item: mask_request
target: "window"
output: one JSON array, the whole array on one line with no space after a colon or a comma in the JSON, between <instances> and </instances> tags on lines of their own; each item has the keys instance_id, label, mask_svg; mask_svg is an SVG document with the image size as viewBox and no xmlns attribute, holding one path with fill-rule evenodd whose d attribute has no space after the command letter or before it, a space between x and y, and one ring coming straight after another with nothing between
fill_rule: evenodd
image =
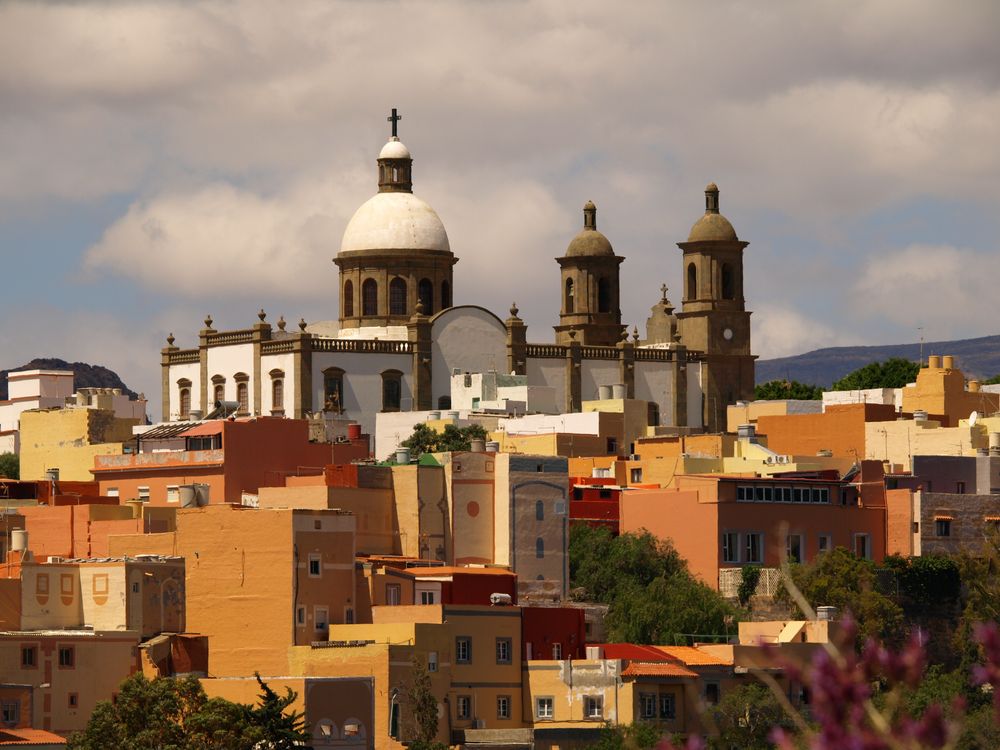
<instances>
[{"instance_id":1,"label":"window","mask_svg":"<svg viewBox=\"0 0 1000 750\"><path fill-rule=\"evenodd\" d=\"M224 383L216 383L213 388L213 401L217 407L225 400L225 388Z\"/></svg>"},{"instance_id":2,"label":"window","mask_svg":"<svg viewBox=\"0 0 1000 750\"><path fill-rule=\"evenodd\" d=\"M49 577L47 573L43 573L37 575L36 582L36 594L40 594L45 595L49 593Z\"/></svg>"},{"instance_id":3,"label":"window","mask_svg":"<svg viewBox=\"0 0 1000 750\"><path fill-rule=\"evenodd\" d=\"M390 606L396 606L400 605L401 599L401 588L400 584L386 584L385 590L386 604Z\"/></svg>"},{"instance_id":4,"label":"window","mask_svg":"<svg viewBox=\"0 0 1000 750\"><path fill-rule=\"evenodd\" d=\"M119 497L119 487L109 487L106 492L106 496L111 497Z\"/></svg>"},{"instance_id":5,"label":"window","mask_svg":"<svg viewBox=\"0 0 1000 750\"><path fill-rule=\"evenodd\" d=\"M451 307L451 295L449 281L442 281L441 288L441 305L442 309Z\"/></svg>"},{"instance_id":6,"label":"window","mask_svg":"<svg viewBox=\"0 0 1000 750\"><path fill-rule=\"evenodd\" d=\"M612 455L617 455L617 440L613 437L609 437L606 444L607 446L607 454Z\"/></svg>"},{"instance_id":7,"label":"window","mask_svg":"<svg viewBox=\"0 0 1000 750\"><path fill-rule=\"evenodd\" d=\"M470 664L472 660L471 657L471 637L465 636L457 636L456 640L455 657L456 663L465 664Z\"/></svg>"},{"instance_id":8,"label":"window","mask_svg":"<svg viewBox=\"0 0 1000 750\"><path fill-rule=\"evenodd\" d=\"M342 414L344 401L343 384L344 371L339 368L328 368L324 373L324 410Z\"/></svg>"},{"instance_id":9,"label":"window","mask_svg":"<svg viewBox=\"0 0 1000 750\"><path fill-rule=\"evenodd\" d=\"M689 300L694 300L697 296L697 271L695 263L691 262L687 268L687 284L685 298Z\"/></svg>"},{"instance_id":10,"label":"window","mask_svg":"<svg viewBox=\"0 0 1000 750\"><path fill-rule=\"evenodd\" d=\"M553 660L562 660L562 644L558 642L553 644L552 649L552 656Z\"/></svg>"},{"instance_id":11,"label":"window","mask_svg":"<svg viewBox=\"0 0 1000 750\"><path fill-rule=\"evenodd\" d=\"M407 284L402 278L396 277L390 282L389 289L389 309L390 315L407 315Z\"/></svg>"},{"instance_id":12,"label":"window","mask_svg":"<svg viewBox=\"0 0 1000 750\"><path fill-rule=\"evenodd\" d=\"M634 484L635 483L640 483L643 481L643 477L642 468L630 468L630 482Z\"/></svg>"},{"instance_id":13,"label":"window","mask_svg":"<svg viewBox=\"0 0 1000 750\"><path fill-rule=\"evenodd\" d=\"M570 314L574 313L574 283L572 279L567 279L565 285L565 313Z\"/></svg>"},{"instance_id":14,"label":"window","mask_svg":"<svg viewBox=\"0 0 1000 750\"><path fill-rule=\"evenodd\" d=\"M511 707L511 696L497 696L497 719L510 719L511 715L510 711Z\"/></svg>"},{"instance_id":15,"label":"window","mask_svg":"<svg viewBox=\"0 0 1000 750\"><path fill-rule=\"evenodd\" d=\"M459 695L456 699L456 717L459 719L471 719L471 696L465 695Z\"/></svg>"},{"instance_id":16,"label":"window","mask_svg":"<svg viewBox=\"0 0 1000 750\"><path fill-rule=\"evenodd\" d=\"M750 563L763 563L763 533L753 532L745 535L746 542L745 549L745 562Z\"/></svg>"},{"instance_id":17,"label":"window","mask_svg":"<svg viewBox=\"0 0 1000 750\"><path fill-rule=\"evenodd\" d=\"M710 682L705 684L705 702L710 705L718 705L720 698L720 687L718 683Z\"/></svg>"},{"instance_id":18,"label":"window","mask_svg":"<svg viewBox=\"0 0 1000 750\"><path fill-rule=\"evenodd\" d=\"M172 503L179 502L179 485L168 485L166 488L166 501Z\"/></svg>"},{"instance_id":19,"label":"window","mask_svg":"<svg viewBox=\"0 0 1000 750\"><path fill-rule=\"evenodd\" d=\"M21 667L24 669L32 669L37 667L38 661L38 646L23 646L21 649Z\"/></svg>"},{"instance_id":20,"label":"window","mask_svg":"<svg viewBox=\"0 0 1000 750\"><path fill-rule=\"evenodd\" d=\"M68 708L78 708L78 693L68 693Z\"/></svg>"},{"instance_id":21,"label":"window","mask_svg":"<svg viewBox=\"0 0 1000 750\"><path fill-rule=\"evenodd\" d=\"M306 610L304 606L299 606L296 610L296 622L299 627L304 627L306 620Z\"/></svg>"},{"instance_id":22,"label":"window","mask_svg":"<svg viewBox=\"0 0 1000 750\"><path fill-rule=\"evenodd\" d=\"M4 724L13 726L18 724L20 720L20 703L16 701L3 701L2 706L2 715L0 718Z\"/></svg>"},{"instance_id":23,"label":"window","mask_svg":"<svg viewBox=\"0 0 1000 750\"><path fill-rule=\"evenodd\" d=\"M344 616L346 624L354 624L354 612L353 608L349 607L345 607L345 614Z\"/></svg>"},{"instance_id":24,"label":"window","mask_svg":"<svg viewBox=\"0 0 1000 750\"><path fill-rule=\"evenodd\" d=\"M540 521L544 520L544 503L541 501L536 501L535 512L536 520Z\"/></svg>"},{"instance_id":25,"label":"window","mask_svg":"<svg viewBox=\"0 0 1000 750\"><path fill-rule=\"evenodd\" d=\"M939 537L947 537L951 536L951 519L935 519L935 534Z\"/></svg>"},{"instance_id":26,"label":"window","mask_svg":"<svg viewBox=\"0 0 1000 750\"><path fill-rule=\"evenodd\" d=\"M343 293L343 314L345 318L353 317L354 313L353 285L352 281L348 280L344 282Z\"/></svg>"},{"instance_id":27,"label":"window","mask_svg":"<svg viewBox=\"0 0 1000 750\"><path fill-rule=\"evenodd\" d=\"M728 263L723 263L721 270L721 278L722 298L726 300L731 300L735 299L735 278L732 266Z\"/></svg>"},{"instance_id":28,"label":"window","mask_svg":"<svg viewBox=\"0 0 1000 750\"><path fill-rule=\"evenodd\" d=\"M639 693L639 700L640 716L644 719L651 719L656 717L657 713L657 698L656 694L646 693Z\"/></svg>"},{"instance_id":29,"label":"window","mask_svg":"<svg viewBox=\"0 0 1000 750\"><path fill-rule=\"evenodd\" d=\"M314 618L315 622L314 627L317 632L324 632L328 630L329 626L329 615L327 607L316 607L314 610Z\"/></svg>"},{"instance_id":30,"label":"window","mask_svg":"<svg viewBox=\"0 0 1000 750\"><path fill-rule=\"evenodd\" d=\"M58 649L58 666L61 668L74 668L75 664L75 648L72 646L60 646Z\"/></svg>"},{"instance_id":31,"label":"window","mask_svg":"<svg viewBox=\"0 0 1000 750\"><path fill-rule=\"evenodd\" d=\"M179 415L181 420L186 420L190 417L191 399L191 394L190 387L181 387L179 394Z\"/></svg>"},{"instance_id":32,"label":"window","mask_svg":"<svg viewBox=\"0 0 1000 750\"><path fill-rule=\"evenodd\" d=\"M739 532L726 532L722 534L723 561L726 563L739 563L740 559L739 554Z\"/></svg>"},{"instance_id":33,"label":"window","mask_svg":"<svg viewBox=\"0 0 1000 750\"><path fill-rule=\"evenodd\" d=\"M537 719L552 719L554 715L554 701L553 697L537 697L535 704L535 715Z\"/></svg>"},{"instance_id":34,"label":"window","mask_svg":"<svg viewBox=\"0 0 1000 750\"><path fill-rule=\"evenodd\" d=\"M539 537L536 539L535 552L536 558L540 559L544 558L545 552L544 546L544 542L543 538Z\"/></svg>"},{"instance_id":35,"label":"window","mask_svg":"<svg viewBox=\"0 0 1000 750\"><path fill-rule=\"evenodd\" d=\"M818 534L818 552L821 554L832 550L832 535L828 534Z\"/></svg>"},{"instance_id":36,"label":"window","mask_svg":"<svg viewBox=\"0 0 1000 750\"><path fill-rule=\"evenodd\" d=\"M433 299L433 285L431 281L425 278L418 283L418 300L422 307L422 313L425 315L432 315L434 310Z\"/></svg>"},{"instance_id":37,"label":"window","mask_svg":"<svg viewBox=\"0 0 1000 750\"><path fill-rule=\"evenodd\" d=\"M601 719L603 716L603 696L585 696L584 701L584 705L585 717L591 719Z\"/></svg>"},{"instance_id":38,"label":"window","mask_svg":"<svg viewBox=\"0 0 1000 750\"><path fill-rule=\"evenodd\" d=\"M786 541L786 554L789 562L799 563L804 562L803 541L802 536L798 534L788 534Z\"/></svg>"},{"instance_id":39,"label":"window","mask_svg":"<svg viewBox=\"0 0 1000 750\"><path fill-rule=\"evenodd\" d=\"M401 383L402 373L397 370L387 370L382 373L382 411L392 412L400 410L401 400Z\"/></svg>"},{"instance_id":40,"label":"window","mask_svg":"<svg viewBox=\"0 0 1000 750\"><path fill-rule=\"evenodd\" d=\"M378 314L378 291L377 282L373 279L369 278L364 281L362 285L362 316L374 316Z\"/></svg>"},{"instance_id":41,"label":"window","mask_svg":"<svg viewBox=\"0 0 1000 750\"><path fill-rule=\"evenodd\" d=\"M140 593L140 586L139 582L133 582L131 586L131 590L133 594L137 594Z\"/></svg>"},{"instance_id":42,"label":"window","mask_svg":"<svg viewBox=\"0 0 1000 750\"><path fill-rule=\"evenodd\" d=\"M421 605L431 605L435 604L435 591L421 591Z\"/></svg>"},{"instance_id":43,"label":"window","mask_svg":"<svg viewBox=\"0 0 1000 750\"><path fill-rule=\"evenodd\" d=\"M241 382L237 382L237 400L239 405L238 408L240 413L245 414L249 414L249 403L248 384L245 380Z\"/></svg>"},{"instance_id":44,"label":"window","mask_svg":"<svg viewBox=\"0 0 1000 750\"><path fill-rule=\"evenodd\" d=\"M963 481L956 481L956 494L965 494L966 490L966 483Z\"/></svg>"},{"instance_id":45,"label":"window","mask_svg":"<svg viewBox=\"0 0 1000 750\"><path fill-rule=\"evenodd\" d=\"M149 486L138 486L137 489L138 499L143 502L148 502L150 498L150 490Z\"/></svg>"},{"instance_id":46,"label":"window","mask_svg":"<svg viewBox=\"0 0 1000 750\"><path fill-rule=\"evenodd\" d=\"M676 716L676 707L675 696L672 694L661 694L659 697L659 715L661 719L666 719L673 720Z\"/></svg>"},{"instance_id":47,"label":"window","mask_svg":"<svg viewBox=\"0 0 1000 750\"><path fill-rule=\"evenodd\" d=\"M272 414L284 414L284 385L282 377L272 377L272 404L271 406Z\"/></svg>"},{"instance_id":48,"label":"window","mask_svg":"<svg viewBox=\"0 0 1000 750\"><path fill-rule=\"evenodd\" d=\"M871 553L870 536L867 534L854 534L854 551L856 556L863 559L871 559Z\"/></svg>"},{"instance_id":49,"label":"window","mask_svg":"<svg viewBox=\"0 0 1000 750\"><path fill-rule=\"evenodd\" d=\"M508 638L496 638L496 662L498 665L511 664L511 659L512 639Z\"/></svg>"},{"instance_id":50,"label":"window","mask_svg":"<svg viewBox=\"0 0 1000 750\"><path fill-rule=\"evenodd\" d=\"M322 559L320 553L310 553L308 561L308 565L309 577L321 577L322 573Z\"/></svg>"},{"instance_id":51,"label":"window","mask_svg":"<svg viewBox=\"0 0 1000 750\"><path fill-rule=\"evenodd\" d=\"M438 671L438 654L435 650L428 653L427 672L433 673Z\"/></svg>"},{"instance_id":52,"label":"window","mask_svg":"<svg viewBox=\"0 0 1000 750\"><path fill-rule=\"evenodd\" d=\"M598 280L598 313L610 313L612 302L611 285L609 279L603 277Z\"/></svg>"}]
</instances>

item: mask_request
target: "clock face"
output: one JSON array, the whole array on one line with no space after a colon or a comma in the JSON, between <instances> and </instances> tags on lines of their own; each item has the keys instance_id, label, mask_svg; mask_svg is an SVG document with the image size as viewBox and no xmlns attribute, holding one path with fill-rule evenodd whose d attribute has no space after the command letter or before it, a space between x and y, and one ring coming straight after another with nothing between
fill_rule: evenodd
<instances>
[{"instance_id":1,"label":"clock face","mask_svg":"<svg viewBox=\"0 0 1000 750\"><path fill-rule=\"evenodd\" d=\"M733 333L732 329L726 327L723 332L723 338L728 341L733 339Z\"/></svg>"}]
</instances>

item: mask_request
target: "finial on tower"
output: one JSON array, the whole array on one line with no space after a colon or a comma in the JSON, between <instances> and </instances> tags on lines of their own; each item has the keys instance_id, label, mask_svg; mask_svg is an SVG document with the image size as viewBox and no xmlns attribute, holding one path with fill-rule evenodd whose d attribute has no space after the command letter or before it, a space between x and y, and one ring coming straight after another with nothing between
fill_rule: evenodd
<instances>
[{"instance_id":1,"label":"finial on tower","mask_svg":"<svg viewBox=\"0 0 1000 750\"><path fill-rule=\"evenodd\" d=\"M667 295L668 287L664 282L661 286L661 301L666 303L667 299Z\"/></svg>"},{"instance_id":2,"label":"finial on tower","mask_svg":"<svg viewBox=\"0 0 1000 750\"><path fill-rule=\"evenodd\" d=\"M583 209L584 215L584 228L587 229L596 230L596 213L597 211L596 206L593 202L588 200Z\"/></svg>"},{"instance_id":3,"label":"finial on tower","mask_svg":"<svg viewBox=\"0 0 1000 750\"><path fill-rule=\"evenodd\" d=\"M287 324L282 314L277 322L277 326L280 331L284 331Z\"/></svg>"},{"instance_id":4,"label":"finial on tower","mask_svg":"<svg viewBox=\"0 0 1000 750\"><path fill-rule=\"evenodd\" d=\"M305 332L307 327L307 324L304 318L300 318L300 320L298 324L299 329L303 332Z\"/></svg>"},{"instance_id":5,"label":"finial on tower","mask_svg":"<svg viewBox=\"0 0 1000 750\"><path fill-rule=\"evenodd\" d=\"M397 114L397 108L392 108L391 114L387 119L391 124L391 136L394 140L398 138L397 125L398 121L402 119L402 116Z\"/></svg>"},{"instance_id":6,"label":"finial on tower","mask_svg":"<svg viewBox=\"0 0 1000 750\"><path fill-rule=\"evenodd\" d=\"M707 185L705 190L706 202L706 213L712 213L717 214L720 212L719 207L719 189L715 183L713 181Z\"/></svg>"},{"instance_id":7,"label":"finial on tower","mask_svg":"<svg viewBox=\"0 0 1000 750\"><path fill-rule=\"evenodd\" d=\"M213 322L214 322L212 317L209 313L204 320L204 324L207 329L212 329Z\"/></svg>"},{"instance_id":8,"label":"finial on tower","mask_svg":"<svg viewBox=\"0 0 1000 750\"><path fill-rule=\"evenodd\" d=\"M168 335L167 339L166 339L168 346L173 347L175 340L174 334L171 331Z\"/></svg>"},{"instance_id":9,"label":"finial on tower","mask_svg":"<svg viewBox=\"0 0 1000 750\"><path fill-rule=\"evenodd\" d=\"M260 321L262 322L266 319L266 314L265 310L262 308L258 311L257 315Z\"/></svg>"}]
</instances>

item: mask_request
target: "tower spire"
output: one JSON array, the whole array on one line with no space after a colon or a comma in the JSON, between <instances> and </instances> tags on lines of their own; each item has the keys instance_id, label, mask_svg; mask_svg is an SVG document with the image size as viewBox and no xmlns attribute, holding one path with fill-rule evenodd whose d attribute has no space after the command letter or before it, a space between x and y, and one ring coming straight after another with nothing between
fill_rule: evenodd
<instances>
[{"instance_id":1,"label":"tower spire","mask_svg":"<svg viewBox=\"0 0 1000 750\"><path fill-rule=\"evenodd\" d=\"M391 114L387 119L391 124L391 137L394 139L398 138L397 127L398 121L402 119L402 116L397 114L397 108L392 108Z\"/></svg>"}]
</instances>

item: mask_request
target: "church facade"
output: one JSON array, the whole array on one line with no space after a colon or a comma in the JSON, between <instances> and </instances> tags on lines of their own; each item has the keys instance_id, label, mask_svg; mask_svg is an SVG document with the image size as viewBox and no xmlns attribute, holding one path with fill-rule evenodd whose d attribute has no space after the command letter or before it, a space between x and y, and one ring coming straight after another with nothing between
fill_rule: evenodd
<instances>
[{"instance_id":1,"label":"church facade","mask_svg":"<svg viewBox=\"0 0 1000 750\"><path fill-rule=\"evenodd\" d=\"M526 375L530 385L550 386L564 411L578 411L583 400L596 399L599 386L623 383L628 397L649 401L652 423L724 430L726 404L752 397L754 383L749 318L743 295L743 243L718 209L718 189L710 184L706 190L706 212L681 244L686 280L682 309L677 313L665 295L654 305L642 340L634 327L631 340L621 319L619 270L624 258L615 254L609 240L597 229L597 208L588 201L582 228L558 261L560 314L553 343L532 343L515 304L503 318L477 305L453 305L455 256L438 213L412 192L412 159L409 150L393 134L377 158L378 192L358 209L348 224L334 262L339 270L340 307L337 321L300 322L290 330L282 318L272 325L262 309L255 324L239 330L217 331L208 316L194 346L180 349L171 333L161 354L163 420L188 420L209 413L218 401L238 402L241 414L299 417L326 410L357 421L371 432L378 411L416 411L449 408L452 373L498 371Z\"/></svg>"}]
</instances>

